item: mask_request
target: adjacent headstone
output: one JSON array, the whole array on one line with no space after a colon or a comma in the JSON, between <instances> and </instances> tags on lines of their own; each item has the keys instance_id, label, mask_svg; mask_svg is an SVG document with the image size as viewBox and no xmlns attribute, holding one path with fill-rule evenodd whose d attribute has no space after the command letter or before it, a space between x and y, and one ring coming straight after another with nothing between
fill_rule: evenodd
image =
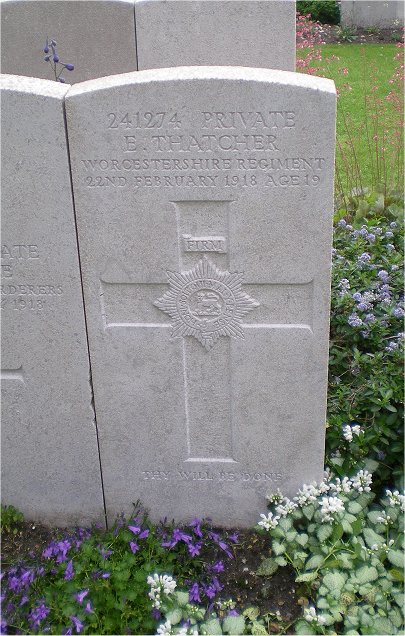
<instances>
[{"instance_id":1,"label":"adjacent headstone","mask_svg":"<svg viewBox=\"0 0 405 636\"><path fill-rule=\"evenodd\" d=\"M138 60L138 70L179 66L198 66L203 65L256 67L295 71L295 0L135 0Z\"/></svg>"},{"instance_id":2,"label":"adjacent headstone","mask_svg":"<svg viewBox=\"0 0 405 636\"><path fill-rule=\"evenodd\" d=\"M340 3L341 19L341 24L356 27L363 27L392 28L401 29L404 24L404 2L401 0L391 0L387 1L381 0L344 0Z\"/></svg>"},{"instance_id":3,"label":"adjacent headstone","mask_svg":"<svg viewBox=\"0 0 405 636\"><path fill-rule=\"evenodd\" d=\"M68 87L55 82L12 76L0 76L2 112L2 239L1 251L2 367L1 371L2 399L1 437L2 501L17 507L29 518L57 525L83 524L103 519L103 502L96 431L94 417L77 245L64 120L64 97Z\"/></svg>"},{"instance_id":4,"label":"adjacent headstone","mask_svg":"<svg viewBox=\"0 0 405 636\"><path fill-rule=\"evenodd\" d=\"M250 526L265 507L265 494L278 488L292 496L303 483L321 478L323 469L333 195L335 89L332 81L277 70L217 68L182 68L147 71L91 82L72 88L65 99L92 366L107 509L110 519L140 498L155 520L166 516L181 521L196 516L211 517L217 525Z\"/></svg>"},{"instance_id":5,"label":"adjacent headstone","mask_svg":"<svg viewBox=\"0 0 405 636\"><path fill-rule=\"evenodd\" d=\"M64 72L64 77L68 83L75 83L104 76L137 70L136 55L134 15L134 0L2 0L0 4L1 12L1 68L3 73L35 77L53 80L52 70L49 64L45 62L43 50L47 36L56 40L59 57L63 62L74 64L75 70Z\"/></svg>"}]
</instances>

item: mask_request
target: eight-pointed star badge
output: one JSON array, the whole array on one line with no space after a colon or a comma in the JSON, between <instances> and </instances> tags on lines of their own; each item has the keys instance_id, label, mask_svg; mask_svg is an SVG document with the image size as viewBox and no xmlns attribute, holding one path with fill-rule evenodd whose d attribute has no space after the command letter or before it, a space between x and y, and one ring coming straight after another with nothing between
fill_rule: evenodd
<instances>
[{"instance_id":1,"label":"eight-pointed star badge","mask_svg":"<svg viewBox=\"0 0 405 636\"><path fill-rule=\"evenodd\" d=\"M172 326L172 337L193 336L208 350L212 348L221 335L236 338L244 338L241 322L243 316L260 304L241 289L244 273L222 271L215 266L207 257L203 257L191 270L180 272L167 271L168 281L170 288L161 298L155 301L154 305L166 313L173 319Z\"/></svg>"}]
</instances>

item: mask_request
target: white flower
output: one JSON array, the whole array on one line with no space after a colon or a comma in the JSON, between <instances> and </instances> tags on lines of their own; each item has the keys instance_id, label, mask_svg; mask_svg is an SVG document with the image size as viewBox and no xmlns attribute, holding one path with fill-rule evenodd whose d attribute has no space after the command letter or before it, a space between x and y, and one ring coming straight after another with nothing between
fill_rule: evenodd
<instances>
[{"instance_id":1,"label":"white flower","mask_svg":"<svg viewBox=\"0 0 405 636\"><path fill-rule=\"evenodd\" d=\"M371 492L370 484L372 483L372 475L366 470L360 470L357 474L352 481L353 488L359 492Z\"/></svg>"},{"instance_id":2,"label":"white flower","mask_svg":"<svg viewBox=\"0 0 405 636\"><path fill-rule=\"evenodd\" d=\"M148 595L152 601L155 608L159 609L161 605L161 595L162 591L165 595L170 595L174 590L177 585L176 581L169 575L159 575L155 573L153 576L147 576L147 583L150 585L151 589Z\"/></svg>"},{"instance_id":3,"label":"white flower","mask_svg":"<svg viewBox=\"0 0 405 636\"><path fill-rule=\"evenodd\" d=\"M320 625L321 625L325 623L325 618L322 616L318 616L314 607L304 608L304 619L308 622L314 622Z\"/></svg>"},{"instance_id":4,"label":"white flower","mask_svg":"<svg viewBox=\"0 0 405 636\"><path fill-rule=\"evenodd\" d=\"M267 501L271 504L272 503L278 503L282 501L284 497L283 496L279 488L277 491L266 496Z\"/></svg>"},{"instance_id":5,"label":"white flower","mask_svg":"<svg viewBox=\"0 0 405 636\"><path fill-rule=\"evenodd\" d=\"M162 635L167 635L171 634L171 623L168 619L164 624L160 625L157 629L156 634L159 635L164 636Z\"/></svg>"},{"instance_id":6,"label":"white flower","mask_svg":"<svg viewBox=\"0 0 405 636\"><path fill-rule=\"evenodd\" d=\"M387 489L385 495L389 497L389 501L391 506L400 506L401 510L405 512L405 496L401 494L400 494L398 490L396 490L393 492Z\"/></svg>"},{"instance_id":7,"label":"white flower","mask_svg":"<svg viewBox=\"0 0 405 636\"><path fill-rule=\"evenodd\" d=\"M382 516L377 517L377 522L381 523L387 526L389 526L392 522L390 515L388 515L384 510L381 515Z\"/></svg>"},{"instance_id":8,"label":"white flower","mask_svg":"<svg viewBox=\"0 0 405 636\"><path fill-rule=\"evenodd\" d=\"M331 491L334 491L338 493L342 492L344 493L348 493L351 491L352 487L352 481L346 476L341 480L340 478L336 478L334 483L331 483Z\"/></svg>"},{"instance_id":9,"label":"white flower","mask_svg":"<svg viewBox=\"0 0 405 636\"><path fill-rule=\"evenodd\" d=\"M316 482L311 483L313 484L307 485L303 485L302 489L299 490L297 495L294 499L300 506L304 505L308 503L315 502L320 493L319 487L318 489Z\"/></svg>"},{"instance_id":10,"label":"white flower","mask_svg":"<svg viewBox=\"0 0 405 636\"><path fill-rule=\"evenodd\" d=\"M343 437L348 441L352 441L353 437L352 431L350 425L344 425L342 431L343 429Z\"/></svg>"},{"instance_id":11,"label":"white flower","mask_svg":"<svg viewBox=\"0 0 405 636\"><path fill-rule=\"evenodd\" d=\"M347 424L343 426L343 437L348 441L352 441L353 439L353 435L359 436L363 431L362 430L360 426L360 425L355 424L351 426Z\"/></svg>"},{"instance_id":12,"label":"white flower","mask_svg":"<svg viewBox=\"0 0 405 636\"><path fill-rule=\"evenodd\" d=\"M283 501L285 502L276 507L276 509L275 509L277 513L280 517L285 517L295 509L299 506L298 505L286 497L284 497Z\"/></svg>"},{"instance_id":13,"label":"white flower","mask_svg":"<svg viewBox=\"0 0 405 636\"><path fill-rule=\"evenodd\" d=\"M278 524L278 520L281 518L278 516L274 516L272 512L269 512L267 516L263 514L259 515L262 517L262 521L258 521L258 525L263 527L264 528L269 531L269 530L275 528Z\"/></svg>"},{"instance_id":14,"label":"white flower","mask_svg":"<svg viewBox=\"0 0 405 636\"><path fill-rule=\"evenodd\" d=\"M326 522L333 521L333 514L341 512L345 510L343 501L338 497L335 496L331 497L323 497L320 502L321 510L321 521Z\"/></svg>"}]
</instances>

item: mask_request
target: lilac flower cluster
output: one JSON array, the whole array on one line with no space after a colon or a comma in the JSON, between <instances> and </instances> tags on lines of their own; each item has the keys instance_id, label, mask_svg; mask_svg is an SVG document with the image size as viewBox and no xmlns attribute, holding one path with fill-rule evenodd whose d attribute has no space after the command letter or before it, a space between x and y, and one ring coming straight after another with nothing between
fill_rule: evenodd
<instances>
[{"instance_id":1,"label":"lilac flower cluster","mask_svg":"<svg viewBox=\"0 0 405 636\"><path fill-rule=\"evenodd\" d=\"M1 633L7 633L7 623L12 623L15 611L28 603L30 595L30 589L37 577L42 577L46 570L42 567L36 567L14 566L9 569L5 575L3 572L1 576L3 580L1 599L2 606L7 599L8 603L2 611ZM44 620L50 611L41 600L36 607L32 608L28 615L28 619L31 629L38 628L42 620Z\"/></svg>"},{"instance_id":2,"label":"lilac flower cluster","mask_svg":"<svg viewBox=\"0 0 405 636\"><path fill-rule=\"evenodd\" d=\"M144 529L139 525L129 525L128 528L136 537L138 541L139 540L146 539L149 535L149 529ZM129 541L129 545L132 552L134 554L139 550L140 546L136 541ZM133 521L136 523L136 520Z\"/></svg>"},{"instance_id":3,"label":"lilac flower cluster","mask_svg":"<svg viewBox=\"0 0 405 636\"><path fill-rule=\"evenodd\" d=\"M174 528L169 536L165 536L161 545L163 548L172 549L180 544L185 544L188 554L192 557L200 556L203 546L211 543L215 546L229 558L234 558L229 543L237 543L239 536L235 533L228 535L226 540L217 532L211 529L205 530L202 529L202 521L196 517L189 525L184 528ZM188 581L189 598L190 602L202 602L205 598L212 601L223 588L222 584L219 580L217 575L224 571L225 567L222 560L218 560L213 564L205 564L205 574L200 581Z\"/></svg>"},{"instance_id":4,"label":"lilac flower cluster","mask_svg":"<svg viewBox=\"0 0 405 636\"><path fill-rule=\"evenodd\" d=\"M70 72L74 70L74 65L69 63L64 63L60 61L58 53L56 48L58 43L53 39L49 39L47 35L45 45L43 51L45 54L44 61L50 64L56 81L63 83L66 81L60 74L65 70Z\"/></svg>"}]
</instances>

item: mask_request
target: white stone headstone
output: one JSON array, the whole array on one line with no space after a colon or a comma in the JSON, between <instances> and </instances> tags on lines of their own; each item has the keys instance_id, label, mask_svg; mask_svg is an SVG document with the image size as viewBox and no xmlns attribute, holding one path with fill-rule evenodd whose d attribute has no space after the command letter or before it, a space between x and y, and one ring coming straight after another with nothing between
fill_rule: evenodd
<instances>
[{"instance_id":1,"label":"white stone headstone","mask_svg":"<svg viewBox=\"0 0 405 636\"><path fill-rule=\"evenodd\" d=\"M90 82L72 88L65 99L92 366L107 509L110 519L140 497L155 520L167 516L182 520L203 515L222 525L250 525L265 507L265 495L278 488L292 496L303 483L321 478L323 469L333 195L335 91L332 81L287 72L253 69L214 67L147 71Z\"/></svg>"},{"instance_id":2,"label":"white stone headstone","mask_svg":"<svg viewBox=\"0 0 405 636\"><path fill-rule=\"evenodd\" d=\"M179 66L221 65L267 68L295 71L295 0L135 0L138 61L138 70Z\"/></svg>"},{"instance_id":3,"label":"white stone headstone","mask_svg":"<svg viewBox=\"0 0 405 636\"><path fill-rule=\"evenodd\" d=\"M103 503L96 431L94 417L79 265L64 121L64 97L68 87L55 82L12 76L0 76L2 112L2 234L1 257L2 282L1 289L2 346L1 377L2 399L1 437L2 503L15 505L29 518L58 525L84 524L103 519Z\"/></svg>"},{"instance_id":4,"label":"white stone headstone","mask_svg":"<svg viewBox=\"0 0 405 636\"><path fill-rule=\"evenodd\" d=\"M57 51L61 61L75 65L74 71L64 71L63 76L69 84L109 75L137 70L135 38L134 0L1 0L1 65L2 73L36 77L50 80L54 79L49 63L45 63L43 50L47 36L57 41Z\"/></svg>"}]
</instances>

